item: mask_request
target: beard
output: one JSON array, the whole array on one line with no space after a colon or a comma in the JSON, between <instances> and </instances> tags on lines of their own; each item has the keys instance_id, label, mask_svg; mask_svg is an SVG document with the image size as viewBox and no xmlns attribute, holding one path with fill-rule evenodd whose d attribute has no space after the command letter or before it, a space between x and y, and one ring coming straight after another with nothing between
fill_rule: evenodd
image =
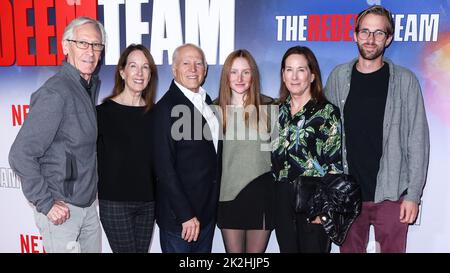
<instances>
[{"instance_id":1,"label":"beard","mask_svg":"<svg viewBox=\"0 0 450 273\"><path fill-rule=\"evenodd\" d=\"M370 51L364 48L363 45L367 43L365 43L361 44L357 43L358 49L361 56L362 57L367 60L373 60L383 55L385 48L384 46L382 47L377 46L376 48Z\"/></svg>"}]
</instances>

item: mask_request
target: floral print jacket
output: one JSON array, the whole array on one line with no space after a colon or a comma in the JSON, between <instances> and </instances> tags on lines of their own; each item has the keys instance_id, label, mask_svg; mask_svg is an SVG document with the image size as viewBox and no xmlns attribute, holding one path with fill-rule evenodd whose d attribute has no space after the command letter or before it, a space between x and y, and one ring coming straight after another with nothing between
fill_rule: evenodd
<instances>
[{"instance_id":1,"label":"floral print jacket","mask_svg":"<svg viewBox=\"0 0 450 273\"><path fill-rule=\"evenodd\" d=\"M293 181L297 177L301 175L306 176L323 176L327 173L342 173L341 136L341 125L339 109L329 102L317 103L311 99L301 110L291 117L290 108L290 103L291 97L289 96L284 103L280 105L276 134L272 139L272 152L271 157L273 174L277 182Z\"/></svg>"}]
</instances>

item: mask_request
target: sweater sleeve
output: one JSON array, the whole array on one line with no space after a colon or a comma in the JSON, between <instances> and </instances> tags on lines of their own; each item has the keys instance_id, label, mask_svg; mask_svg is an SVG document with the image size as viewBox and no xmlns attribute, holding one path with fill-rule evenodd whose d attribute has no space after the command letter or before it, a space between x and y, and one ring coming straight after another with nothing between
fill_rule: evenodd
<instances>
[{"instance_id":1,"label":"sweater sleeve","mask_svg":"<svg viewBox=\"0 0 450 273\"><path fill-rule=\"evenodd\" d=\"M31 97L30 111L11 148L9 155L9 162L11 167L21 179L23 193L28 200L36 206L36 210L46 215L53 205L54 201L46 183L45 179L41 173L40 159L51 145L57 132L63 117L64 101L58 93L43 87Z\"/></svg>"}]
</instances>

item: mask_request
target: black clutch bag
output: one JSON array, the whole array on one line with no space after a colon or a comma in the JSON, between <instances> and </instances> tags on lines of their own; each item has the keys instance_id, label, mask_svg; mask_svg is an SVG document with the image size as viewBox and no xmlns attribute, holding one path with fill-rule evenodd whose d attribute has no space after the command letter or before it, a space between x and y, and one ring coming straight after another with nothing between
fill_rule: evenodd
<instances>
[{"instance_id":1,"label":"black clutch bag","mask_svg":"<svg viewBox=\"0 0 450 273\"><path fill-rule=\"evenodd\" d=\"M299 176L292 182L294 189L293 206L296 213L310 214L313 203L313 197L317 191L317 187L319 187L322 177L303 176Z\"/></svg>"},{"instance_id":2,"label":"black clutch bag","mask_svg":"<svg viewBox=\"0 0 450 273\"><path fill-rule=\"evenodd\" d=\"M342 244L346 236L348 230L353 222L360 213L362 205L360 187L356 180L352 176L344 174L328 174L323 177L315 177L299 176L293 182L293 205L295 212L304 214L308 219L312 219L319 215L325 231L333 242L338 245Z\"/></svg>"}]
</instances>

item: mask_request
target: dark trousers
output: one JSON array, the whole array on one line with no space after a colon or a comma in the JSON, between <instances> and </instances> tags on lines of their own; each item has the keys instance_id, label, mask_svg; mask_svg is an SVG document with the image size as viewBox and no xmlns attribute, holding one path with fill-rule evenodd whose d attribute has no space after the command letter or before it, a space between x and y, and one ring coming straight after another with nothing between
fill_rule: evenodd
<instances>
[{"instance_id":1,"label":"dark trousers","mask_svg":"<svg viewBox=\"0 0 450 273\"><path fill-rule=\"evenodd\" d=\"M379 246L381 252L389 252L404 253L406 250L406 245L408 225L401 223L399 219L400 213L400 207L402 200L396 201L391 201L387 200L379 203L369 202L363 202L361 213L353 223L349 230L346 238L343 244L340 248L340 251L344 253L365 253L368 243L369 237L370 225L374 226L375 239Z\"/></svg>"},{"instance_id":2,"label":"dark trousers","mask_svg":"<svg viewBox=\"0 0 450 273\"><path fill-rule=\"evenodd\" d=\"M99 209L101 222L111 248L114 253L148 253L153 233L154 221L154 212L155 202L139 202L129 201L125 202L119 201L99 200Z\"/></svg>"},{"instance_id":3,"label":"dark trousers","mask_svg":"<svg viewBox=\"0 0 450 273\"><path fill-rule=\"evenodd\" d=\"M193 241L189 242L185 240L181 237L181 231L176 232L160 229L160 239L161 249L163 253L211 253L213 237L214 237L215 223L210 223L205 226L201 226L199 235L196 242Z\"/></svg>"},{"instance_id":4,"label":"dark trousers","mask_svg":"<svg viewBox=\"0 0 450 273\"><path fill-rule=\"evenodd\" d=\"M292 203L293 193L293 189L292 184L280 182L276 183L275 190L276 197L274 206L275 226L275 231L277 240L281 253L329 253L331 245L330 240L323 227L321 224L311 224L307 222L305 215L296 213L294 212Z\"/></svg>"}]
</instances>

